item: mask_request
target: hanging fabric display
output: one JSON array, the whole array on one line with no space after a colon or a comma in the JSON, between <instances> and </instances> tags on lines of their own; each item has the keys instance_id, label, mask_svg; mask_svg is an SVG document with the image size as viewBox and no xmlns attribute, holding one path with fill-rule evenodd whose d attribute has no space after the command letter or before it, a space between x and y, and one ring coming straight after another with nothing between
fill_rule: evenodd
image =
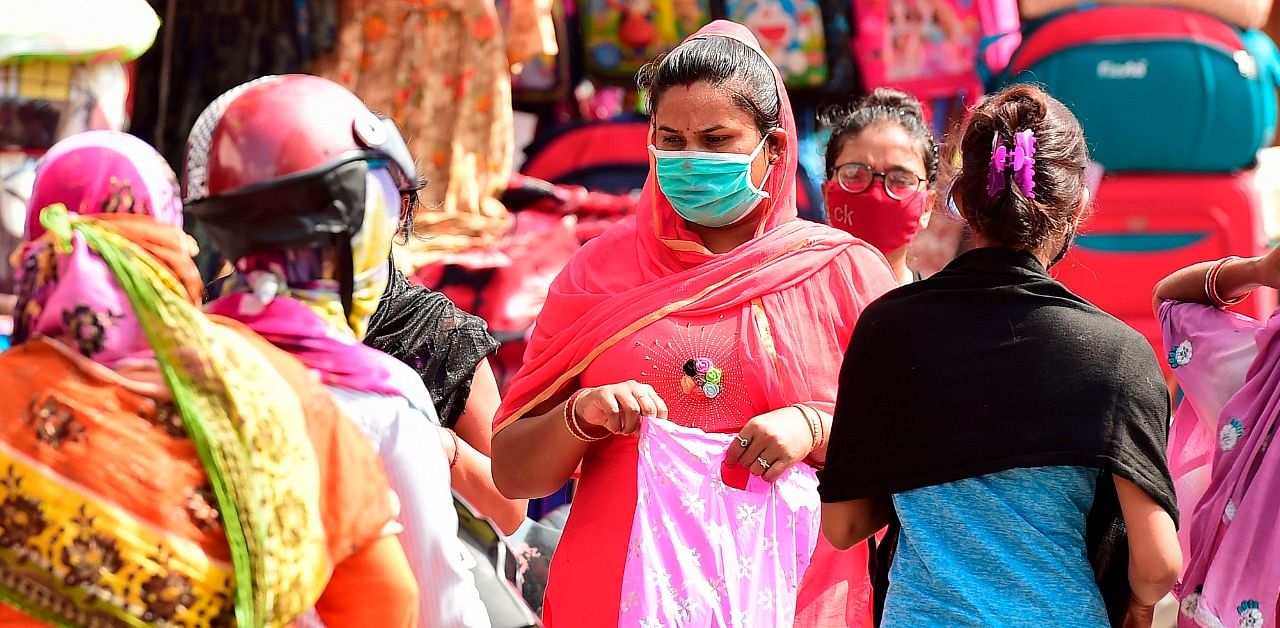
<instances>
[{"instance_id":1,"label":"hanging fabric display","mask_svg":"<svg viewBox=\"0 0 1280 628\"><path fill-rule=\"evenodd\" d=\"M540 103L560 101L569 93L570 72L565 20L563 6L559 1L541 0L535 2L513 2L509 0L495 0L507 38L508 58L510 63L513 100L526 103Z\"/></svg>"},{"instance_id":2,"label":"hanging fabric display","mask_svg":"<svg viewBox=\"0 0 1280 628\"><path fill-rule=\"evenodd\" d=\"M152 46L160 19L144 0L53 0L37 3L27 3L0 0L0 14L4 15L4 37L0 37L0 294L13 291L10 254L22 239L27 200L34 180L34 167L40 155L60 139L88 130L103 129L122 130L126 124L126 102L130 83L123 63L134 59ZM75 20L64 19L68 15L78 16Z\"/></svg>"},{"instance_id":3,"label":"hanging fabric display","mask_svg":"<svg viewBox=\"0 0 1280 628\"><path fill-rule=\"evenodd\" d=\"M505 229L508 215L496 196L505 187L511 171L513 119L508 55L495 0L436 0L408 3L392 0L341 0L336 50L318 60L312 70L349 88L375 110L386 112L402 126L411 151L429 185L420 193L421 204L414 223L417 231L431 238L412 238L396 252L397 261L408 274L444 254L495 241Z\"/></svg>"}]
</instances>

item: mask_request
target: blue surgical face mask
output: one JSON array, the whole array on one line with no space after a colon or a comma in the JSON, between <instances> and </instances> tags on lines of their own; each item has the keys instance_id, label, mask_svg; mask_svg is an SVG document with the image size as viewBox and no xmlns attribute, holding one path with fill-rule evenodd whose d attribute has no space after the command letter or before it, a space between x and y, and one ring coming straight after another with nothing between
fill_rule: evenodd
<instances>
[{"instance_id":1,"label":"blue surgical face mask","mask_svg":"<svg viewBox=\"0 0 1280 628\"><path fill-rule=\"evenodd\" d=\"M768 193L754 185L751 179L751 165L762 150L767 139L767 135L750 154L660 150L650 144L649 149L655 157L658 185L679 216L690 222L712 228L731 225L742 220L764 199L769 197Z\"/></svg>"}]
</instances>

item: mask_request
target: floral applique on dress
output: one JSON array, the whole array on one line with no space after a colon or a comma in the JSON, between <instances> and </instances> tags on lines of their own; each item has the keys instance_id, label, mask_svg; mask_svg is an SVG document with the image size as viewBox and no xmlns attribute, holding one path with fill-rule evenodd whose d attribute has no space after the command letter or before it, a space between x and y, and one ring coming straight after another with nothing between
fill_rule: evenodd
<instances>
[{"instance_id":1,"label":"floral applique on dress","mask_svg":"<svg viewBox=\"0 0 1280 628\"><path fill-rule=\"evenodd\" d=\"M199 487L190 490L186 505L187 514L193 523L203 532L209 532L217 530L220 525L220 513L217 506L216 497L211 486L207 483Z\"/></svg>"},{"instance_id":2,"label":"floral applique on dress","mask_svg":"<svg viewBox=\"0 0 1280 628\"><path fill-rule=\"evenodd\" d=\"M1256 600L1244 600L1237 608L1240 617L1238 625L1242 628L1262 628L1264 625L1264 616L1259 604Z\"/></svg>"},{"instance_id":3,"label":"floral applique on dress","mask_svg":"<svg viewBox=\"0 0 1280 628\"><path fill-rule=\"evenodd\" d=\"M142 618L147 622L169 621L195 603L197 599L193 591L191 581L183 575L171 572L166 574L156 574L141 585L140 597L146 609L142 614Z\"/></svg>"},{"instance_id":4,"label":"floral applique on dress","mask_svg":"<svg viewBox=\"0 0 1280 628\"><path fill-rule=\"evenodd\" d=\"M722 318L713 325L680 324L670 336L645 342L635 341L635 348L643 352L643 369L638 380L651 384L666 403L677 422L710 432L733 429L741 425L737 417L752 416L754 412L738 351L738 337Z\"/></svg>"},{"instance_id":5,"label":"floral applique on dress","mask_svg":"<svg viewBox=\"0 0 1280 628\"><path fill-rule=\"evenodd\" d=\"M1169 351L1167 359L1170 367L1175 369L1180 367L1185 366L1191 362L1193 351L1190 340L1185 340L1176 347Z\"/></svg>"},{"instance_id":6,"label":"floral applique on dress","mask_svg":"<svg viewBox=\"0 0 1280 628\"><path fill-rule=\"evenodd\" d=\"M1223 452L1228 452L1235 448L1239 441L1243 439L1245 435L1245 428L1242 422L1237 418L1232 418L1227 424L1223 426L1220 432L1220 446Z\"/></svg>"},{"instance_id":7,"label":"floral applique on dress","mask_svg":"<svg viewBox=\"0 0 1280 628\"><path fill-rule=\"evenodd\" d=\"M1183 616L1190 619L1194 619L1198 611L1199 601L1204 587L1197 586L1193 592L1184 596L1180 604L1180 611Z\"/></svg>"},{"instance_id":8,"label":"floral applique on dress","mask_svg":"<svg viewBox=\"0 0 1280 628\"><path fill-rule=\"evenodd\" d=\"M43 534L49 524L39 502L26 496L10 495L0 502L0 547L15 549L25 546L30 539Z\"/></svg>"}]
</instances>

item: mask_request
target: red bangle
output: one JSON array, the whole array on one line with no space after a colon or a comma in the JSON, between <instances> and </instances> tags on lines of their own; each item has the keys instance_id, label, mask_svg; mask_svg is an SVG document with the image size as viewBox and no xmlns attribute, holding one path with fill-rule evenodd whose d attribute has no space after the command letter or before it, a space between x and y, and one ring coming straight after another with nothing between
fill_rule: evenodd
<instances>
[{"instance_id":1,"label":"red bangle","mask_svg":"<svg viewBox=\"0 0 1280 628\"><path fill-rule=\"evenodd\" d=\"M580 389L571 395L565 403L563 415L566 428L571 435L580 441L589 443L602 440L608 436L608 434L594 437L588 434L580 424L577 417L575 409L576 401L587 389Z\"/></svg>"},{"instance_id":2,"label":"red bangle","mask_svg":"<svg viewBox=\"0 0 1280 628\"><path fill-rule=\"evenodd\" d=\"M1226 300L1221 297L1217 289L1217 282L1220 273L1227 263L1241 258L1235 256L1231 256L1219 260L1209 271L1206 275L1205 291L1206 295L1214 305L1220 308L1225 308L1239 304L1247 297L1247 293L1239 296L1231 300Z\"/></svg>"},{"instance_id":3,"label":"red bangle","mask_svg":"<svg viewBox=\"0 0 1280 628\"><path fill-rule=\"evenodd\" d=\"M451 435L455 449L449 464L449 468L452 469L456 467L460 454L460 445L458 436L454 430L446 428L446 430Z\"/></svg>"}]
</instances>

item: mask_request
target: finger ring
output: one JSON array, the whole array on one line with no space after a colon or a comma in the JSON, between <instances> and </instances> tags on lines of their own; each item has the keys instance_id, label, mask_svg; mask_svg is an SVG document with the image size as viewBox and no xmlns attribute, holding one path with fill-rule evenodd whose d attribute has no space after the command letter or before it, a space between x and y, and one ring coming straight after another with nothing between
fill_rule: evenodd
<instances>
[{"instance_id":1,"label":"finger ring","mask_svg":"<svg viewBox=\"0 0 1280 628\"><path fill-rule=\"evenodd\" d=\"M756 462L764 469L768 470L773 464L767 461L762 457L759 457Z\"/></svg>"},{"instance_id":2,"label":"finger ring","mask_svg":"<svg viewBox=\"0 0 1280 628\"><path fill-rule=\"evenodd\" d=\"M737 440L741 447L745 449L749 447L751 440L747 438L739 436Z\"/></svg>"}]
</instances>

